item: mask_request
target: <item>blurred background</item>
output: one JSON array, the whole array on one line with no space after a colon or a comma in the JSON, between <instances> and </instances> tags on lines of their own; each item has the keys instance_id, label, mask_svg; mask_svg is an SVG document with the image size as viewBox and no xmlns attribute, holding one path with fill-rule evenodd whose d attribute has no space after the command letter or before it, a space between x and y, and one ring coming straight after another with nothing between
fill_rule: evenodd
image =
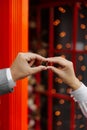
<instances>
[{"instance_id":1,"label":"blurred background","mask_svg":"<svg viewBox=\"0 0 87 130\"><path fill-rule=\"evenodd\" d=\"M81 1L82 0L75 1L71 0L66 0L62 1L58 0L30 0L29 17L29 51L39 54L45 57L60 56L64 57L70 60L74 63L74 66L75 72L80 81L84 82L86 86L87 84L87 3L85 0ZM87 125L86 120L81 111L77 103L73 101L73 100L70 96L70 91L71 91L70 87L64 84L60 78L50 71L42 71L42 72L28 78L29 83L28 88L28 130L87 130Z\"/></svg>"}]
</instances>

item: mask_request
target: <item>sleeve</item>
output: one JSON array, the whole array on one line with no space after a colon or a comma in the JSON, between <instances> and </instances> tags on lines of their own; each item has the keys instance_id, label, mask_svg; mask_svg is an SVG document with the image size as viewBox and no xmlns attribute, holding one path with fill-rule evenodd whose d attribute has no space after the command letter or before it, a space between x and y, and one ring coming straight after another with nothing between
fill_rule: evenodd
<instances>
[{"instance_id":1,"label":"sleeve","mask_svg":"<svg viewBox=\"0 0 87 130\"><path fill-rule=\"evenodd\" d=\"M8 81L9 87L12 88L17 85L16 84L14 81L13 81L11 73L10 68L7 68L6 70L6 74Z\"/></svg>"},{"instance_id":2,"label":"sleeve","mask_svg":"<svg viewBox=\"0 0 87 130\"><path fill-rule=\"evenodd\" d=\"M0 95L12 92L13 90L13 88L11 87L9 87L9 81L7 77L7 69L0 69Z\"/></svg>"},{"instance_id":3,"label":"sleeve","mask_svg":"<svg viewBox=\"0 0 87 130\"><path fill-rule=\"evenodd\" d=\"M74 100L78 102L81 109L85 117L87 118L87 87L82 83L80 87L81 88L79 88L76 90L71 92L71 96L75 99Z\"/></svg>"}]
</instances>

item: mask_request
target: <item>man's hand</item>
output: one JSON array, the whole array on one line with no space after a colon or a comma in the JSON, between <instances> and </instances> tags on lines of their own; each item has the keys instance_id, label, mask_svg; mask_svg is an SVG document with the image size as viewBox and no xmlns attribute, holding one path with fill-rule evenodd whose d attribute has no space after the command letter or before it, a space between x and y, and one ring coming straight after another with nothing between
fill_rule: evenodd
<instances>
[{"instance_id":1,"label":"man's hand","mask_svg":"<svg viewBox=\"0 0 87 130\"><path fill-rule=\"evenodd\" d=\"M46 70L46 67L41 65L35 66L37 67L32 67L37 59L38 62L42 62L47 60L43 57L37 54L31 53L32 52L28 53L19 53L16 58L14 62L13 63L10 68L13 80L16 81L20 79L24 78L32 74L34 74L43 70Z\"/></svg>"}]
</instances>

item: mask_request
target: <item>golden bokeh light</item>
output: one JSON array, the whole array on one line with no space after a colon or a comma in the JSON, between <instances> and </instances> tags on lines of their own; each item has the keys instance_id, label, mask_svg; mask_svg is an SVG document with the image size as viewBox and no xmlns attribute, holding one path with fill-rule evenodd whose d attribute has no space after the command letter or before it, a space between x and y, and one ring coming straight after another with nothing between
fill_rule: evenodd
<instances>
[{"instance_id":1,"label":"golden bokeh light","mask_svg":"<svg viewBox=\"0 0 87 130\"><path fill-rule=\"evenodd\" d=\"M64 99L60 99L59 102L60 104L64 104L65 102L65 100Z\"/></svg>"},{"instance_id":2,"label":"golden bokeh light","mask_svg":"<svg viewBox=\"0 0 87 130\"><path fill-rule=\"evenodd\" d=\"M57 82L61 84L63 83L62 79L60 78L55 78L55 82Z\"/></svg>"},{"instance_id":3,"label":"golden bokeh light","mask_svg":"<svg viewBox=\"0 0 87 130\"><path fill-rule=\"evenodd\" d=\"M84 59L82 55L79 55L78 59L79 61L83 61L83 59Z\"/></svg>"},{"instance_id":4,"label":"golden bokeh light","mask_svg":"<svg viewBox=\"0 0 87 130\"><path fill-rule=\"evenodd\" d=\"M57 123L57 126L61 126L62 125L62 121L57 121L56 125Z\"/></svg>"},{"instance_id":5,"label":"golden bokeh light","mask_svg":"<svg viewBox=\"0 0 87 130\"><path fill-rule=\"evenodd\" d=\"M81 19L85 18L85 15L80 13L80 17Z\"/></svg>"},{"instance_id":6,"label":"golden bokeh light","mask_svg":"<svg viewBox=\"0 0 87 130\"><path fill-rule=\"evenodd\" d=\"M59 7L58 10L62 13L66 13L66 11L63 7Z\"/></svg>"},{"instance_id":7,"label":"golden bokeh light","mask_svg":"<svg viewBox=\"0 0 87 130\"><path fill-rule=\"evenodd\" d=\"M84 50L86 50L87 52L87 45L85 45Z\"/></svg>"},{"instance_id":8,"label":"golden bokeh light","mask_svg":"<svg viewBox=\"0 0 87 130\"><path fill-rule=\"evenodd\" d=\"M84 65L82 65L81 68L82 71L85 71L86 70L86 66Z\"/></svg>"},{"instance_id":9,"label":"golden bokeh light","mask_svg":"<svg viewBox=\"0 0 87 130\"><path fill-rule=\"evenodd\" d=\"M58 83L62 84L63 82L61 78L58 78Z\"/></svg>"},{"instance_id":10,"label":"golden bokeh light","mask_svg":"<svg viewBox=\"0 0 87 130\"><path fill-rule=\"evenodd\" d=\"M58 78L58 83L62 84L63 82L61 78Z\"/></svg>"},{"instance_id":11,"label":"golden bokeh light","mask_svg":"<svg viewBox=\"0 0 87 130\"><path fill-rule=\"evenodd\" d=\"M58 44L56 47L58 50L63 48L62 44Z\"/></svg>"},{"instance_id":12,"label":"golden bokeh light","mask_svg":"<svg viewBox=\"0 0 87 130\"><path fill-rule=\"evenodd\" d=\"M66 36L66 32L62 31L64 32L60 32L59 35L62 39L64 37Z\"/></svg>"},{"instance_id":13,"label":"golden bokeh light","mask_svg":"<svg viewBox=\"0 0 87 130\"><path fill-rule=\"evenodd\" d=\"M55 116L60 116L61 114L61 112L60 111L56 111L55 114Z\"/></svg>"},{"instance_id":14,"label":"golden bokeh light","mask_svg":"<svg viewBox=\"0 0 87 130\"><path fill-rule=\"evenodd\" d=\"M61 55L61 57L66 58L66 56L65 55Z\"/></svg>"},{"instance_id":15,"label":"golden bokeh light","mask_svg":"<svg viewBox=\"0 0 87 130\"><path fill-rule=\"evenodd\" d=\"M85 28L86 30L86 25L85 24L81 24L80 27L80 28L84 30Z\"/></svg>"},{"instance_id":16,"label":"golden bokeh light","mask_svg":"<svg viewBox=\"0 0 87 130\"><path fill-rule=\"evenodd\" d=\"M60 20L58 19L56 19L53 23L54 26L58 26L60 24Z\"/></svg>"},{"instance_id":17,"label":"golden bokeh light","mask_svg":"<svg viewBox=\"0 0 87 130\"><path fill-rule=\"evenodd\" d=\"M85 126L86 125L82 124L78 127L81 129L85 127Z\"/></svg>"},{"instance_id":18,"label":"golden bokeh light","mask_svg":"<svg viewBox=\"0 0 87 130\"><path fill-rule=\"evenodd\" d=\"M66 48L69 49L71 48L71 44L70 43L66 43Z\"/></svg>"}]
</instances>

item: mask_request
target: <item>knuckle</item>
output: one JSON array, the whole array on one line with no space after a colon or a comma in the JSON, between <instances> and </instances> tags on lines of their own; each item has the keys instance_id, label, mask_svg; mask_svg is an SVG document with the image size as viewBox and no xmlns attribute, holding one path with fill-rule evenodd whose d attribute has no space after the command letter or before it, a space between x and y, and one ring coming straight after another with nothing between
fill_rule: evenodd
<instances>
[{"instance_id":1,"label":"knuckle","mask_svg":"<svg viewBox=\"0 0 87 130\"><path fill-rule=\"evenodd\" d=\"M73 66L73 62L69 61L69 66Z\"/></svg>"},{"instance_id":2,"label":"knuckle","mask_svg":"<svg viewBox=\"0 0 87 130\"><path fill-rule=\"evenodd\" d=\"M23 53L21 52L19 52L18 55L18 57L23 57Z\"/></svg>"}]
</instances>

